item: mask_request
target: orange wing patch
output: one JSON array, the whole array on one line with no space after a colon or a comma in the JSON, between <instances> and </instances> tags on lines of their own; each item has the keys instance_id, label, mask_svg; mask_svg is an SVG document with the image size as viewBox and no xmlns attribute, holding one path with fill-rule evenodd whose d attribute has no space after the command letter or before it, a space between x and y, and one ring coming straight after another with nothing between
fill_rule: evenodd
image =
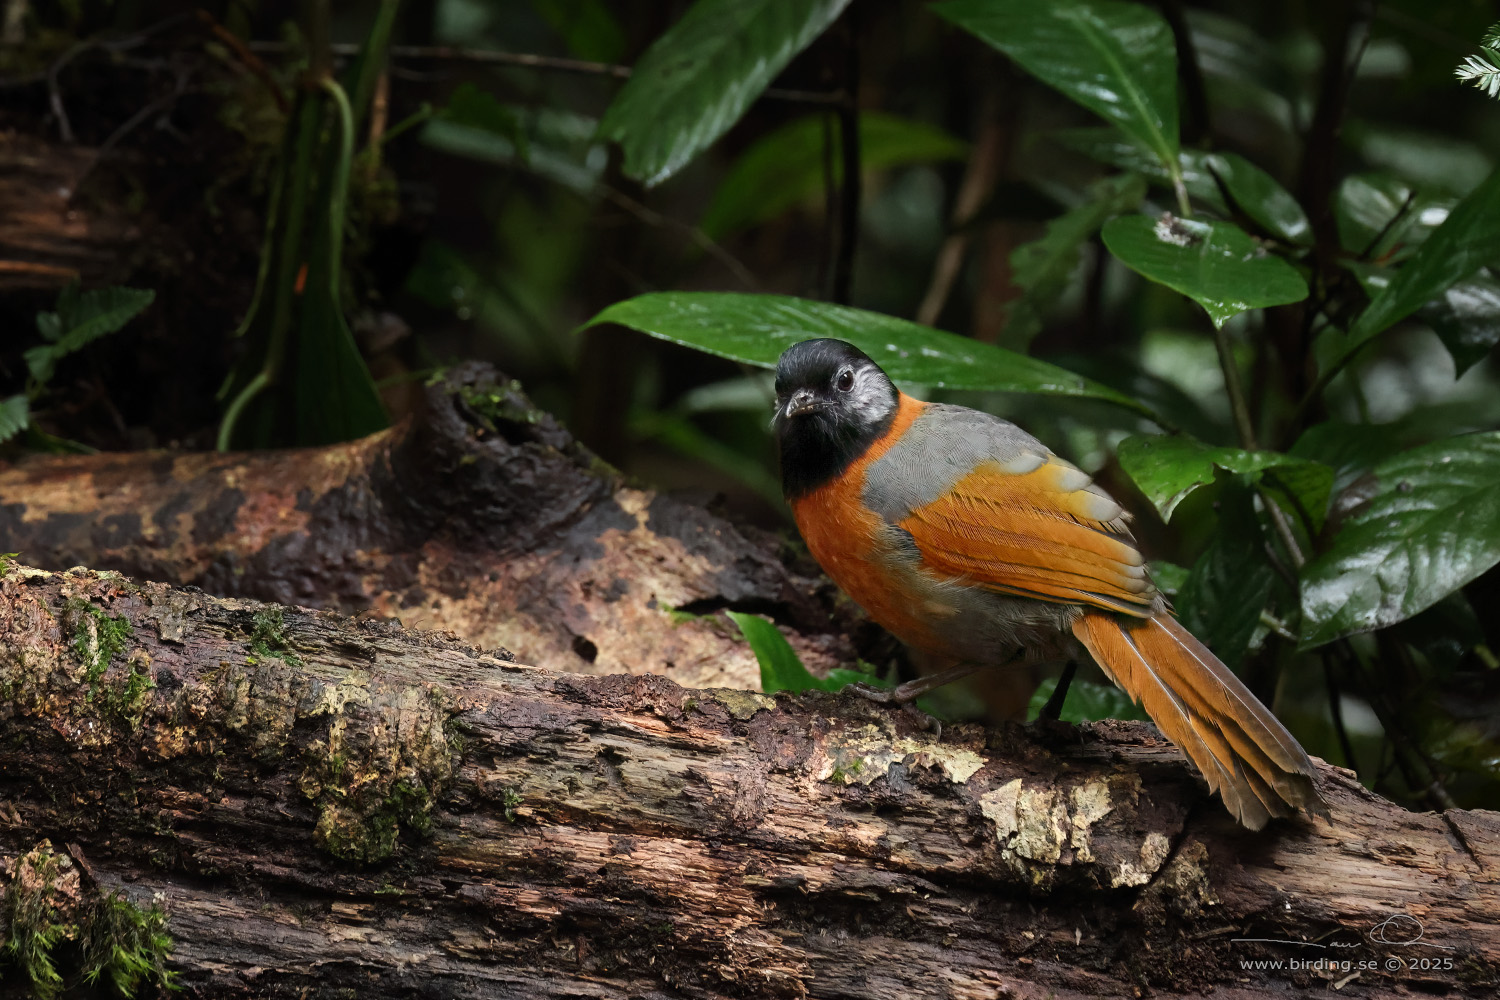
<instances>
[{"instance_id":1,"label":"orange wing patch","mask_svg":"<svg viewBox=\"0 0 1500 1000\"><path fill-rule=\"evenodd\" d=\"M1077 602L1143 617L1152 614L1157 594L1146 573L1144 560L1131 541L1118 507L1100 493L1087 489L1088 477L1051 456L1046 464L1023 475L1008 474L995 462L984 462L937 500L913 512L899 524L911 534L929 571L1008 594L1058 602Z\"/></svg>"}]
</instances>

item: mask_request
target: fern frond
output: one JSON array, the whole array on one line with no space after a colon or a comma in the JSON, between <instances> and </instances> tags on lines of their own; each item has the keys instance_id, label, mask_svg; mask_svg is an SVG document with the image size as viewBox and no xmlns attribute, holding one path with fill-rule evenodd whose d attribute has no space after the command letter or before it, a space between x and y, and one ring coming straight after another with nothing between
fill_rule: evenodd
<instances>
[{"instance_id":1,"label":"fern frond","mask_svg":"<svg viewBox=\"0 0 1500 1000\"><path fill-rule=\"evenodd\" d=\"M1493 49L1500 49L1500 22L1497 22L1488 28L1480 43L1482 48Z\"/></svg>"},{"instance_id":2,"label":"fern frond","mask_svg":"<svg viewBox=\"0 0 1500 1000\"><path fill-rule=\"evenodd\" d=\"M1455 75L1460 82L1471 82L1493 98L1500 97L1500 67L1483 55L1472 55L1465 58L1465 62L1456 68Z\"/></svg>"}]
</instances>

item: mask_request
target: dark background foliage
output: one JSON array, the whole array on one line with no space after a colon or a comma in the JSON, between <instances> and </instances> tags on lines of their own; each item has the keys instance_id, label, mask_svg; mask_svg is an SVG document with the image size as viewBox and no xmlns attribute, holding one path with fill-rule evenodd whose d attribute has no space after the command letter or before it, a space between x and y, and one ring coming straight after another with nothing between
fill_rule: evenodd
<instances>
[{"instance_id":1,"label":"dark background foliage","mask_svg":"<svg viewBox=\"0 0 1500 1000\"><path fill-rule=\"evenodd\" d=\"M741 517L786 527L766 427L770 395L764 365L787 336L818 330L910 346L909 390L980 406L1019 421L1126 501L1181 613L1321 757L1353 767L1379 791L1417 806L1500 804L1500 444L1500 286L1489 268L1500 261L1500 104L1453 76L1496 16L1492 4L1464 1L1097 4L1158 34L1130 37L1121 74L1175 120L1180 138L1157 148L1134 118L1107 121L1070 97L1066 78L1091 58L1074 40L1038 49L1016 3L741 3L729 28L721 4L569 0L338 3L321 19L318 4L59 0L25 5L0 55L0 124L12 143L31 138L98 151L72 198L81 209L122 218L139 237L86 282L155 292L140 316L62 352L45 380L26 357L91 320L44 282L12 282L0 295L0 400L24 397L28 426L7 449L257 446L316 443L381 423L366 402L371 383L394 419L428 374L467 357L493 360L604 457L650 485L716 495ZM340 164L336 102L312 83L329 62L354 100L351 161ZM973 351L877 317L825 311L836 302L972 337ZM356 60L384 11L394 15L386 73ZM247 389L276 350L276 296L287 302L287 352L267 390ZM1094 380L1081 394L1016 360L1023 353ZM776 293L804 300L768 319L768 299L686 298L693 292ZM305 154L306 203L275 200L296 178ZM337 177L348 178L344 218L325 215ZM290 260L286 280L256 281L262 261ZM1223 246L1229 266L1173 255ZM244 418L225 431L225 408L244 393ZM341 402L330 416L306 408L329 394ZM745 67L780 53L764 80ZM688 306L706 309L707 323L683 325ZM612 323L579 327L616 303Z\"/></svg>"}]
</instances>

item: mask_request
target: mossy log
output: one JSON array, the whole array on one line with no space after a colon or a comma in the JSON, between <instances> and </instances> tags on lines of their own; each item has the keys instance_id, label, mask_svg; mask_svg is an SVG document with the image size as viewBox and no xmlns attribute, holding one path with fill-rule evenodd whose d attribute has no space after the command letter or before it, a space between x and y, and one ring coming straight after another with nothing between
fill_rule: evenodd
<instances>
[{"instance_id":1,"label":"mossy log","mask_svg":"<svg viewBox=\"0 0 1500 1000\"><path fill-rule=\"evenodd\" d=\"M0 469L0 552L18 551L29 564L58 571L80 564L232 596L392 617L431 630L451 630L484 647L508 647L524 660L586 673L659 673L690 686L757 686L759 668L724 616L700 617L727 607L773 615L810 667L819 671L894 650L836 592L805 554L799 557L772 533L737 526L701 506L635 487L576 442L551 416L534 408L517 385L484 365L468 363L426 390L417 413L402 425L358 441L320 448L237 454L148 452L29 458Z\"/></svg>"},{"instance_id":2,"label":"mossy log","mask_svg":"<svg viewBox=\"0 0 1500 1000\"><path fill-rule=\"evenodd\" d=\"M1367 791L1345 770L1318 766L1333 821L1279 822L1257 834L1236 827L1175 751L1144 723L945 728L938 740L908 715L847 696L686 689L662 677L561 674L391 621L226 599L81 569L59 575L12 564L0 580L0 843L6 873L56 871L46 839L103 894L118 890L143 913L153 896L166 913L172 966L189 996L382 997L1131 997L1149 994L1245 997L1339 987L1343 996L1495 996L1500 973L1500 815L1486 811L1409 814Z\"/></svg>"}]
</instances>

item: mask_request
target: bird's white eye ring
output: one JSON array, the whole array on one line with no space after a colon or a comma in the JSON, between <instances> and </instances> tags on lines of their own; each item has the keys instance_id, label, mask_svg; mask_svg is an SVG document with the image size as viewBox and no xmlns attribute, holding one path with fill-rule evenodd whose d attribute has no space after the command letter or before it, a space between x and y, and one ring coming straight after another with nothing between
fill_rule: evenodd
<instances>
[{"instance_id":1,"label":"bird's white eye ring","mask_svg":"<svg viewBox=\"0 0 1500 1000\"><path fill-rule=\"evenodd\" d=\"M854 386L855 380L853 369L845 368L838 373L835 382L835 387L841 392L850 392Z\"/></svg>"}]
</instances>

